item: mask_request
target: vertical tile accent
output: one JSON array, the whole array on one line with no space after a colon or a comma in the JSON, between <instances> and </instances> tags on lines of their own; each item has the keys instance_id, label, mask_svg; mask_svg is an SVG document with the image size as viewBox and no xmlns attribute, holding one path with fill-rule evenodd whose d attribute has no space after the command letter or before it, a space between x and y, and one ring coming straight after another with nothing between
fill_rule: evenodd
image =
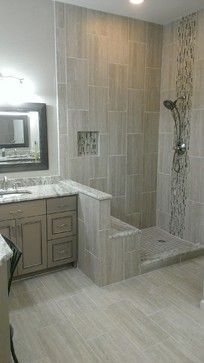
<instances>
[{"instance_id":1,"label":"vertical tile accent","mask_svg":"<svg viewBox=\"0 0 204 363\"><path fill-rule=\"evenodd\" d=\"M186 144L189 151L190 135L190 128L193 92L193 78L195 54L195 43L198 23L197 22L197 13L195 13L182 19L178 24L177 31L179 46L178 46L177 69L176 87L177 97L184 96L186 97L185 101L181 102L180 106L183 140ZM180 237L183 238L185 226L185 218L187 194L187 182L189 163L188 155L179 158L180 168L180 172L176 173L172 166L171 189L171 207L170 230L171 233Z\"/></svg>"}]
</instances>

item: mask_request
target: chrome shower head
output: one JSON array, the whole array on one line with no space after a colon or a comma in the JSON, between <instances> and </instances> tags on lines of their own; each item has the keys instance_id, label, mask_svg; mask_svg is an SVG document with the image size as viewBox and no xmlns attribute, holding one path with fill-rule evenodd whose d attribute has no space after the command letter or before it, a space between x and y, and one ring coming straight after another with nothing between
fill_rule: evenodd
<instances>
[{"instance_id":1,"label":"chrome shower head","mask_svg":"<svg viewBox=\"0 0 204 363\"><path fill-rule=\"evenodd\" d=\"M175 108L177 104L178 100L185 100L185 98L187 97L183 96L178 98L174 101L170 100L165 100L163 103L165 107L169 110L173 111Z\"/></svg>"},{"instance_id":2,"label":"chrome shower head","mask_svg":"<svg viewBox=\"0 0 204 363\"><path fill-rule=\"evenodd\" d=\"M171 100L165 100L163 103L163 104L167 109L172 111L176 106L176 103Z\"/></svg>"}]
</instances>

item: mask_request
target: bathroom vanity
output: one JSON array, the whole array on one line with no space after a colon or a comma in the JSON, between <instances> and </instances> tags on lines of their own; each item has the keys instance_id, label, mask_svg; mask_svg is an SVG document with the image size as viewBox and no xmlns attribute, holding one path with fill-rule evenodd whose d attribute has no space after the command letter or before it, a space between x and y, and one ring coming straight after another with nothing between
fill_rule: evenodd
<instances>
[{"instance_id":1,"label":"bathroom vanity","mask_svg":"<svg viewBox=\"0 0 204 363\"><path fill-rule=\"evenodd\" d=\"M46 187L42 186L28 188L31 194L27 195L20 194L14 203L12 197L8 198L1 202L0 207L0 234L7 236L21 249L23 254L18 266L17 272L17 276L20 276L34 273L70 263L76 264L77 258L77 195L64 191L68 195L56 196L55 187L50 185ZM23 200L28 198L31 200Z\"/></svg>"}]
</instances>

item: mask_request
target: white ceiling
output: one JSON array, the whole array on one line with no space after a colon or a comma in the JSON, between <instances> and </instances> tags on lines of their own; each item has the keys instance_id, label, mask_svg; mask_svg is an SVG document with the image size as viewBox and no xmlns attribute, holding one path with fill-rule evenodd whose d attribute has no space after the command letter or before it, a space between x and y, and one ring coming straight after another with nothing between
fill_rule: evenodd
<instances>
[{"instance_id":1,"label":"white ceiling","mask_svg":"<svg viewBox=\"0 0 204 363\"><path fill-rule=\"evenodd\" d=\"M134 5L129 3L129 0L56 0L67 3L74 4L80 6L103 11L136 18L161 24L166 24L199 9L204 9L204 0L144 0L144 3L139 5Z\"/></svg>"}]
</instances>

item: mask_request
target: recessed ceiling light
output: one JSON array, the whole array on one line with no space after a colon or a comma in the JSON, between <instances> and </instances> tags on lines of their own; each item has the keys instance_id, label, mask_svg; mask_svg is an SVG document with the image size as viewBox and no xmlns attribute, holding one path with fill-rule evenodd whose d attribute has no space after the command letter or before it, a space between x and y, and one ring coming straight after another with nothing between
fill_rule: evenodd
<instances>
[{"instance_id":1,"label":"recessed ceiling light","mask_svg":"<svg viewBox=\"0 0 204 363\"><path fill-rule=\"evenodd\" d=\"M128 0L131 2L129 3L136 4L140 4L144 2L144 0Z\"/></svg>"}]
</instances>

